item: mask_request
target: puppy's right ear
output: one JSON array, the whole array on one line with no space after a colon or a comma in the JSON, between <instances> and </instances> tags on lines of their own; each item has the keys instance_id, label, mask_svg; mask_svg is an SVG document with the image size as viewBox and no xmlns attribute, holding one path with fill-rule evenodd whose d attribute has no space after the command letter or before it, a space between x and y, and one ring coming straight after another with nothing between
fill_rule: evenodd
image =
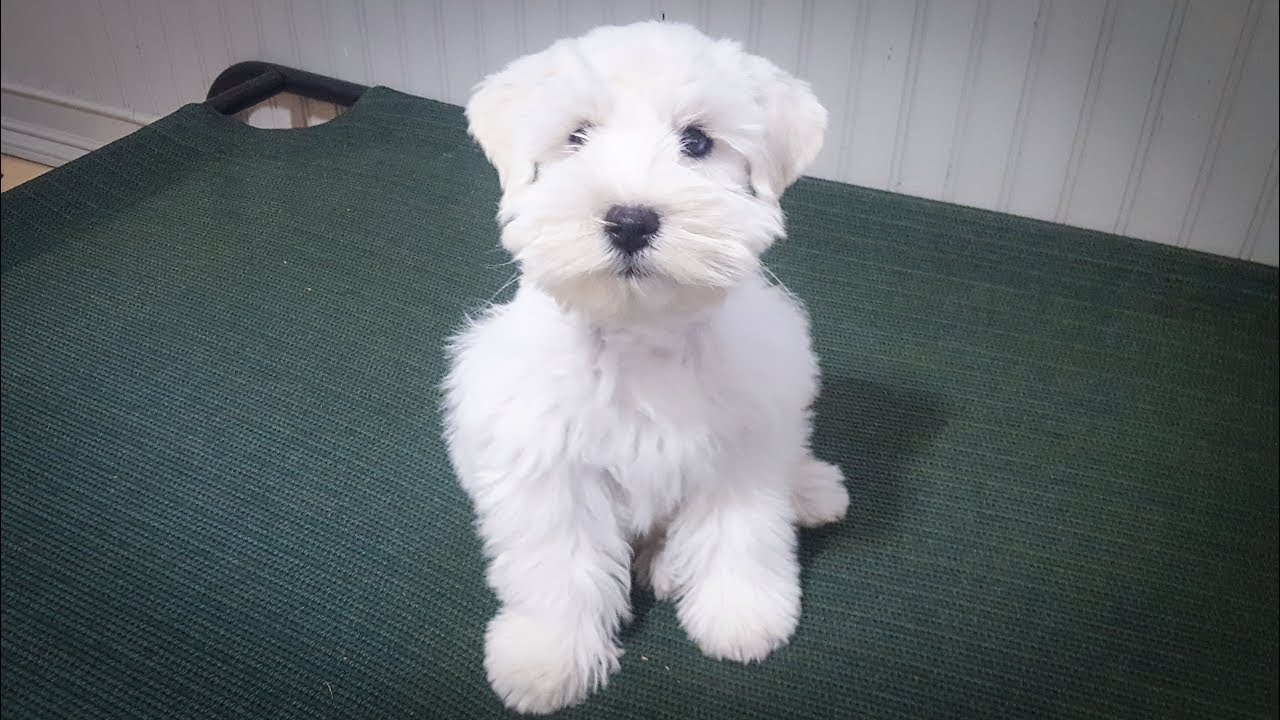
<instances>
[{"instance_id":1,"label":"puppy's right ear","mask_svg":"<svg viewBox=\"0 0 1280 720\"><path fill-rule=\"evenodd\" d=\"M534 158L529 146L530 107L529 100L552 74L554 66L552 54L553 48L516 59L499 72L489 75L475 87L465 109L469 132L498 172L502 190L531 182L535 172Z\"/></svg>"},{"instance_id":2,"label":"puppy's right ear","mask_svg":"<svg viewBox=\"0 0 1280 720\"><path fill-rule=\"evenodd\" d=\"M514 129L518 119L522 96L524 91L512 76L513 65L482 80L473 91L465 109L469 132L479 145L487 158L497 171L501 187L505 191L513 184L525 184L532 178L532 161L521 157L517 150L518 143Z\"/></svg>"}]
</instances>

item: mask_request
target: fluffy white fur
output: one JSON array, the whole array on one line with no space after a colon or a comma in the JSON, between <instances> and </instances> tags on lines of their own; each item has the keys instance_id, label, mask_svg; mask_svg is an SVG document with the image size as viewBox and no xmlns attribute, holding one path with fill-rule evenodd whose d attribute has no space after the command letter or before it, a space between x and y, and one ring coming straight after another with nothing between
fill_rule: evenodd
<instances>
[{"instance_id":1,"label":"fluffy white fur","mask_svg":"<svg viewBox=\"0 0 1280 720\"><path fill-rule=\"evenodd\" d=\"M789 639L799 619L800 595L795 526L828 523L844 516L848 500L839 469L811 457L809 411L819 380L804 310L793 297L764 281L758 257L784 232L779 196L819 151L827 114L806 85L729 41L712 41L686 25L643 23L602 29L517 60L479 85L466 109L472 133L498 171L503 192L499 213L503 243L521 270L521 284L512 302L489 310L455 339L446 386L446 434L453 464L474 505L489 565L487 576L502 605L486 632L485 666L490 683L509 708L541 714L581 701L619 667L618 630L628 619L632 571L662 599L675 600L683 629L709 657L758 662ZM651 245L626 264L605 236L603 215L613 205L644 205L659 211L662 225ZM681 135L688 126L700 127L715 145L702 159L681 154Z\"/></svg>"}]
</instances>

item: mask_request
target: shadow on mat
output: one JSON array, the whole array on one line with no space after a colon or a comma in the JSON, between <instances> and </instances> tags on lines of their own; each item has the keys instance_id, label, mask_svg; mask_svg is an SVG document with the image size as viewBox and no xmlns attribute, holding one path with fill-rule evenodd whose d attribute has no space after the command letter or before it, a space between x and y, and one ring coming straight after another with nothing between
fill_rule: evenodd
<instances>
[{"instance_id":1,"label":"shadow on mat","mask_svg":"<svg viewBox=\"0 0 1280 720\"><path fill-rule=\"evenodd\" d=\"M840 523L802 532L800 549L802 568L806 567L828 542L838 538L845 542L862 543L878 542L894 532L905 509L910 489L907 485L910 464L929 442L940 433L947 423L945 403L940 396L896 385L827 375L815 408L813 447L818 458L841 465L850 497L849 515Z\"/></svg>"}]
</instances>

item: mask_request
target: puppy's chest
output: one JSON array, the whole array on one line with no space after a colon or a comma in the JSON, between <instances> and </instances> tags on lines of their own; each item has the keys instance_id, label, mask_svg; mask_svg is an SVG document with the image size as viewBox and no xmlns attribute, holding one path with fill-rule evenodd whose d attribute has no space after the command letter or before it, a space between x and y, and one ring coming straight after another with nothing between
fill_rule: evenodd
<instances>
[{"instance_id":1,"label":"puppy's chest","mask_svg":"<svg viewBox=\"0 0 1280 720\"><path fill-rule=\"evenodd\" d=\"M615 338L601 347L592 368L593 388L591 410L582 416L579 430L589 437L589 461L607 472L624 494L633 525L642 530L673 510L691 483L702 482L714 473L726 428L720 398L726 390L724 377L712 377L702 357L706 350L697 341Z\"/></svg>"}]
</instances>

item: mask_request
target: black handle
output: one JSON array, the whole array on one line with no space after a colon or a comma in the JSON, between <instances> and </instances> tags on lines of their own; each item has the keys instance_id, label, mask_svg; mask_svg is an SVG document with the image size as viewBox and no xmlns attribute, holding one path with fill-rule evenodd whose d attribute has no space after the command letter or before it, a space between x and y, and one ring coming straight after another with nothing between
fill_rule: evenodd
<instances>
[{"instance_id":1,"label":"black handle","mask_svg":"<svg viewBox=\"0 0 1280 720\"><path fill-rule=\"evenodd\" d=\"M279 94L287 92L307 98L349 107L355 103L368 88L358 84L267 62L250 61L234 64L219 74L210 87L205 104L221 114L233 115Z\"/></svg>"}]
</instances>

